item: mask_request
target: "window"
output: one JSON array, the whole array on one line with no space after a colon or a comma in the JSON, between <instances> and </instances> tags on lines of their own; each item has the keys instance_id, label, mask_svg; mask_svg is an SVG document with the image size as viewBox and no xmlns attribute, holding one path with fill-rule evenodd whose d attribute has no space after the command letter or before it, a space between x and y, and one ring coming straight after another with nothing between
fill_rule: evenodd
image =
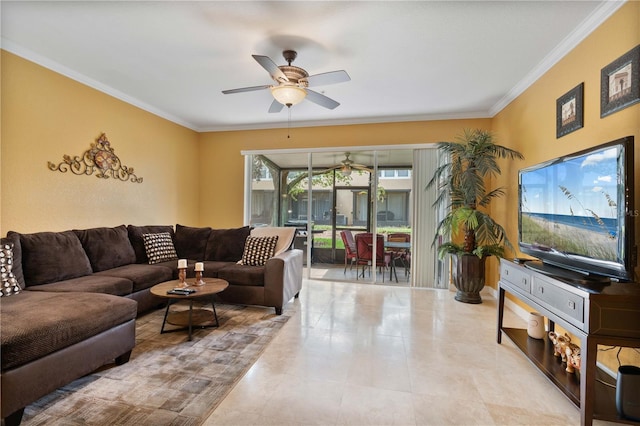
<instances>
[{"instance_id":1,"label":"window","mask_svg":"<svg viewBox=\"0 0 640 426\"><path fill-rule=\"evenodd\" d=\"M383 200L378 200L377 205L377 216L378 224L383 226L388 225L400 226L401 225L409 225L409 201L410 191L387 191Z\"/></svg>"},{"instance_id":2,"label":"window","mask_svg":"<svg viewBox=\"0 0 640 426\"><path fill-rule=\"evenodd\" d=\"M272 173L268 166L258 157L252 157L252 163L253 161L251 188L251 208L249 222L252 225L269 225L273 226L277 225L278 198L277 197L279 183L277 179L273 179L273 176L277 176L277 172Z\"/></svg>"},{"instance_id":3,"label":"window","mask_svg":"<svg viewBox=\"0 0 640 426\"><path fill-rule=\"evenodd\" d=\"M379 178L386 179L407 179L411 178L411 169L380 169L378 173Z\"/></svg>"},{"instance_id":4,"label":"window","mask_svg":"<svg viewBox=\"0 0 640 426\"><path fill-rule=\"evenodd\" d=\"M330 223L331 215L330 217L331 211L332 195L331 191L323 190L313 190L312 209L311 219L316 224L326 224ZM296 200L292 200L290 206L291 206L290 219L301 220L307 220L308 216L307 210L308 204L308 192L304 191L298 195Z\"/></svg>"},{"instance_id":5,"label":"window","mask_svg":"<svg viewBox=\"0 0 640 426\"><path fill-rule=\"evenodd\" d=\"M270 171L264 164L260 163L260 166L256 168L253 178L253 179L257 181L268 180L272 180L272 176Z\"/></svg>"},{"instance_id":6,"label":"window","mask_svg":"<svg viewBox=\"0 0 640 426\"><path fill-rule=\"evenodd\" d=\"M251 194L251 225L275 225L274 220L275 216L274 207L275 209L274 196L274 190L253 190Z\"/></svg>"}]
</instances>

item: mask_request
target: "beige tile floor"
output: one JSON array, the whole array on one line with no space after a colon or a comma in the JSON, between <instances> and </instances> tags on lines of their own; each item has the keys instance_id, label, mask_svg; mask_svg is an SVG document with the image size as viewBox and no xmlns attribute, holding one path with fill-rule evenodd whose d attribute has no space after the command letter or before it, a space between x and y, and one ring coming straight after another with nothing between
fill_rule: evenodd
<instances>
[{"instance_id":1,"label":"beige tile floor","mask_svg":"<svg viewBox=\"0 0 640 426\"><path fill-rule=\"evenodd\" d=\"M345 270L344 265L334 264L328 264L314 263L310 271L310 278L316 280L325 280L344 281L366 283L373 283L374 278L369 267L365 272L364 277L362 275L362 267L349 267ZM380 284L393 285L408 286L410 281L409 274L406 274L404 268L400 263L396 268L396 276L390 274L389 268L383 269L382 273L379 270L375 277L376 283ZM307 268L305 267L303 276L307 278Z\"/></svg>"},{"instance_id":2,"label":"beige tile floor","mask_svg":"<svg viewBox=\"0 0 640 426\"><path fill-rule=\"evenodd\" d=\"M447 290L428 290L386 285L305 280L300 298L285 308L297 311L253 366L207 420L207 425L579 425L579 411L525 359L506 337L501 345L496 344L496 302L490 293L483 294L484 303L479 305L462 304L453 300L453 294ZM505 326L524 326L525 321L508 310L505 315Z\"/></svg>"}]
</instances>

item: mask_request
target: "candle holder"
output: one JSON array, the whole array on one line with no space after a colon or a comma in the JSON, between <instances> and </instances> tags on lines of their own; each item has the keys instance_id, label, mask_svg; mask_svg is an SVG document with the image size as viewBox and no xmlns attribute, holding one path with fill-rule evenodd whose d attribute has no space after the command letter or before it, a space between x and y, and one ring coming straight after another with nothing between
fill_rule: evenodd
<instances>
[{"instance_id":1,"label":"candle holder","mask_svg":"<svg viewBox=\"0 0 640 426\"><path fill-rule=\"evenodd\" d=\"M200 286L201 286L205 284L205 283L202 278L204 269L204 263L202 262L196 262L194 267L195 273L195 284L193 285Z\"/></svg>"},{"instance_id":2,"label":"candle holder","mask_svg":"<svg viewBox=\"0 0 640 426\"><path fill-rule=\"evenodd\" d=\"M180 286L183 287L188 287L188 285L186 281L187 269L185 268L178 268L178 277L180 282Z\"/></svg>"},{"instance_id":3,"label":"candle holder","mask_svg":"<svg viewBox=\"0 0 640 426\"><path fill-rule=\"evenodd\" d=\"M195 281L194 285L197 286L201 286L206 284L204 280L203 279L203 272L201 271L195 271Z\"/></svg>"}]
</instances>

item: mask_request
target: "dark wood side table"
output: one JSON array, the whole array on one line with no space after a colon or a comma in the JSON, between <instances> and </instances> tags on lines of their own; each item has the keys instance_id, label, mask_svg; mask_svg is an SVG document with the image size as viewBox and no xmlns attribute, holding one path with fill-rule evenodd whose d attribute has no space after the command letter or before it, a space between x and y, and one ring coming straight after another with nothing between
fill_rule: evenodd
<instances>
[{"instance_id":1,"label":"dark wood side table","mask_svg":"<svg viewBox=\"0 0 640 426\"><path fill-rule=\"evenodd\" d=\"M198 286L193 285L186 288L196 290L191 294L187 295L167 294L170 289L181 287L179 280L169 281L155 285L150 290L151 293L159 297L167 299L167 305L161 329L161 334L169 332L188 330L188 340L192 341L192 327L206 328L211 327L219 327L219 322L214 301L214 295L223 291L229 286L228 282L222 279L212 278L207 278L204 285ZM193 301L197 299L202 299L209 298L212 307L212 311L205 309L193 309ZM189 301L189 309L175 312L170 312L170 306L180 301ZM166 323L181 327L165 330Z\"/></svg>"}]
</instances>

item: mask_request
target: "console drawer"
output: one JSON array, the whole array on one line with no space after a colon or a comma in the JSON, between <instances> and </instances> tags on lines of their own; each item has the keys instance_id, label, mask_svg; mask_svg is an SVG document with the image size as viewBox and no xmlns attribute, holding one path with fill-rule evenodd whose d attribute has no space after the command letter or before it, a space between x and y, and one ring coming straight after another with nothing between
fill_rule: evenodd
<instances>
[{"instance_id":1,"label":"console drawer","mask_svg":"<svg viewBox=\"0 0 640 426\"><path fill-rule=\"evenodd\" d=\"M558 310L557 314L562 316L566 315L568 321L575 324L571 319L578 320L580 327L584 321L584 298L575 294L558 287L551 283L537 277L533 282L533 288L532 295L549 306Z\"/></svg>"},{"instance_id":2,"label":"console drawer","mask_svg":"<svg viewBox=\"0 0 640 426\"><path fill-rule=\"evenodd\" d=\"M521 268L516 267L512 266L505 262L501 262L501 267L500 276L501 280L506 281L511 284L523 290L527 293L531 293L531 278L530 274L525 271Z\"/></svg>"}]
</instances>

